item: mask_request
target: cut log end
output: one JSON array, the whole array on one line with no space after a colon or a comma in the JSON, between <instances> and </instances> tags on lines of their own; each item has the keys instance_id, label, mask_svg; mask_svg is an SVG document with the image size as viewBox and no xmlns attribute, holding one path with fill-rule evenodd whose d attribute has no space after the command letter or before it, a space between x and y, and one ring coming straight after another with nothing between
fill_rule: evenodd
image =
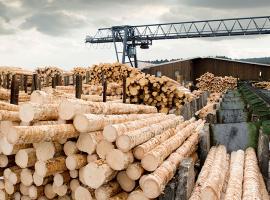
<instances>
[{"instance_id":1,"label":"cut log end","mask_svg":"<svg viewBox=\"0 0 270 200\"><path fill-rule=\"evenodd\" d=\"M55 147L53 143L51 142L41 142L43 143L39 143L36 147L36 155L38 160L41 161L46 161L52 158L53 158L53 157L55 153Z\"/></svg>"},{"instance_id":2,"label":"cut log end","mask_svg":"<svg viewBox=\"0 0 270 200\"><path fill-rule=\"evenodd\" d=\"M97 144L96 151L98 155L101 159L106 159L106 155L111 151L114 149L114 145L110 142L109 142L106 140L102 140Z\"/></svg>"},{"instance_id":3,"label":"cut log end","mask_svg":"<svg viewBox=\"0 0 270 200\"><path fill-rule=\"evenodd\" d=\"M103 135L106 140L110 142L115 142L117 138L118 135L116 130L113 126L109 125L107 126L105 126L103 131Z\"/></svg>"},{"instance_id":4,"label":"cut log end","mask_svg":"<svg viewBox=\"0 0 270 200\"><path fill-rule=\"evenodd\" d=\"M33 176L31 170L30 170L26 168L27 169L22 169L21 173L20 177L21 175L21 182L26 186L31 186L33 182Z\"/></svg>"},{"instance_id":5,"label":"cut log end","mask_svg":"<svg viewBox=\"0 0 270 200\"><path fill-rule=\"evenodd\" d=\"M8 164L8 157L5 155L0 155L0 167L3 168L7 166Z\"/></svg>"},{"instance_id":6,"label":"cut log end","mask_svg":"<svg viewBox=\"0 0 270 200\"><path fill-rule=\"evenodd\" d=\"M28 155L26 151L27 150L21 149L23 150L19 150L16 155L15 157L15 161L18 166L22 168L26 168L28 163Z\"/></svg>"},{"instance_id":7,"label":"cut log end","mask_svg":"<svg viewBox=\"0 0 270 200\"><path fill-rule=\"evenodd\" d=\"M157 198L162 192L162 191L159 184L158 185L158 181L153 178L148 178L150 177L146 178L145 179L143 182L142 188L144 193L146 197L151 198Z\"/></svg>"},{"instance_id":8,"label":"cut log end","mask_svg":"<svg viewBox=\"0 0 270 200\"><path fill-rule=\"evenodd\" d=\"M159 165L158 160L151 154L149 154L144 157L143 158L141 161L143 168L148 171L154 171Z\"/></svg>"},{"instance_id":9,"label":"cut log end","mask_svg":"<svg viewBox=\"0 0 270 200\"><path fill-rule=\"evenodd\" d=\"M44 180L43 176L39 176L36 172L33 174L33 182L34 182L36 186L41 186L42 185Z\"/></svg>"},{"instance_id":10,"label":"cut log end","mask_svg":"<svg viewBox=\"0 0 270 200\"><path fill-rule=\"evenodd\" d=\"M42 161L37 161L35 164L35 170L36 174L42 177L45 177L46 175L47 170L46 165L46 163Z\"/></svg>"},{"instance_id":11,"label":"cut log end","mask_svg":"<svg viewBox=\"0 0 270 200\"><path fill-rule=\"evenodd\" d=\"M76 129L77 130L82 133L87 132L89 132L88 128L89 126L89 121L86 116L82 114L79 114L75 116L73 122L74 125Z\"/></svg>"},{"instance_id":12,"label":"cut log end","mask_svg":"<svg viewBox=\"0 0 270 200\"><path fill-rule=\"evenodd\" d=\"M75 200L92 200L92 198L91 194L88 189L85 188L81 186L79 186L75 191Z\"/></svg>"},{"instance_id":13,"label":"cut log end","mask_svg":"<svg viewBox=\"0 0 270 200\"><path fill-rule=\"evenodd\" d=\"M144 157L145 153L143 148L139 146L138 145L135 149L134 147L133 153L135 158L139 160L140 160Z\"/></svg>"},{"instance_id":14,"label":"cut log end","mask_svg":"<svg viewBox=\"0 0 270 200\"><path fill-rule=\"evenodd\" d=\"M34 118L35 111L32 105L28 103L20 105L19 116L21 120L21 121L26 122L31 122Z\"/></svg>"},{"instance_id":15,"label":"cut log end","mask_svg":"<svg viewBox=\"0 0 270 200\"><path fill-rule=\"evenodd\" d=\"M60 174L58 173L54 175L54 180L53 178L54 183L57 187L61 187L59 186L63 185L64 181L63 176Z\"/></svg>"},{"instance_id":16,"label":"cut log end","mask_svg":"<svg viewBox=\"0 0 270 200\"><path fill-rule=\"evenodd\" d=\"M126 168L127 166L125 165L129 164L127 160L126 161L126 157L125 153L124 153L118 149L115 149L113 150L107 154L106 159L106 160L111 168L115 170L122 170Z\"/></svg>"},{"instance_id":17,"label":"cut log end","mask_svg":"<svg viewBox=\"0 0 270 200\"><path fill-rule=\"evenodd\" d=\"M124 152L126 152L130 150L131 142L131 140L129 136L125 135L122 135L118 137L116 141L116 144L119 149Z\"/></svg>"},{"instance_id":18,"label":"cut log end","mask_svg":"<svg viewBox=\"0 0 270 200\"><path fill-rule=\"evenodd\" d=\"M60 119L66 120L70 120L74 117L75 113L74 107L72 102L68 101L64 101L60 104L59 109L59 115Z\"/></svg>"},{"instance_id":19,"label":"cut log end","mask_svg":"<svg viewBox=\"0 0 270 200\"><path fill-rule=\"evenodd\" d=\"M117 180L123 190L127 192L130 192L135 188L136 184L134 180L130 179L127 175L125 171L122 171L118 173L117 176Z\"/></svg>"},{"instance_id":20,"label":"cut log end","mask_svg":"<svg viewBox=\"0 0 270 200\"><path fill-rule=\"evenodd\" d=\"M75 170L77 166L77 160L72 156L68 156L66 159L66 165L69 170Z\"/></svg>"}]
</instances>

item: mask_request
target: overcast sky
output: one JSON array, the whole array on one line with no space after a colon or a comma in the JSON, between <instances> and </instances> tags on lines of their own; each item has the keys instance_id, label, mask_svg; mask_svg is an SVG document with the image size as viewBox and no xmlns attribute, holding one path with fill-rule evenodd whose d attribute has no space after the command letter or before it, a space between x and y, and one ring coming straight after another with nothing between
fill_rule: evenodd
<instances>
[{"instance_id":1,"label":"overcast sky","mask_svg":"<svg viewBox=\"0 0 270 200\"><path fill-rule=\"evenodd\" d=\"M21 66L29 69L33 69L38 66L49 66L47 65L59 66L65 69L71 69L75 66L89 66L96 63L105 62L112 62L116 60L113 45L106 45L92 46L83 44L86 35L94 35L98 28L127 24L131 25L167 22L177 22L189 20L196 20L225 18L270 15L270 0L0 0L0 65L13 66ZM142 50L138 49L138 60L147 60L179 58L187 58L201 56L213 56L220 55L235 58L260 57L270 56L270 35L268 36L249 36L233 38L183 39L168 41L154 41L149 50Z\"/></svg>"}]
</instances>

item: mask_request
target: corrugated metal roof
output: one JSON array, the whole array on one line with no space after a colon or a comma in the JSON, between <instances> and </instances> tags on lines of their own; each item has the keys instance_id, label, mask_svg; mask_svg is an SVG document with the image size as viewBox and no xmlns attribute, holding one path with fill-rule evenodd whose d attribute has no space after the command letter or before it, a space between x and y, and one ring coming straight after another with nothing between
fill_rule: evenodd
<instances>
[{"instance_id":1,"label":"corrugated metal roof","mask_svg":"<svg viewBox=\"0 0 270 200\"><path fill-rule=\"evenodd\" d=\"M270 65L261 63L250 62L238 60L222 58L212 57L192 57L194 58L189 58L180 60L172 61L158 64L145 66L145 67L139 69L148 69L154 67L161 66L167 64L182 62L187 61L199 59L211 59L222 60L230 62L233 62L242 63L256 65L270 67Z\"/></svg>"}]
</instances>

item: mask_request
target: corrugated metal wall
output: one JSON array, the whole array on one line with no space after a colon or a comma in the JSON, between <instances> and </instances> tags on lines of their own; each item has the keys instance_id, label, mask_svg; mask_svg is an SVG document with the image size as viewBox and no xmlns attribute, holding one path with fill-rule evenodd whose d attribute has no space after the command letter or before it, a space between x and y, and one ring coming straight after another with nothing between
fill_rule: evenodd
<instances>
[{"instance_id":1,"label":"corrugated metal wall","mask_svg":"<svg viewBox=\"0 0 270 200\"><path fill-rule=\"evenodd\" d=\"M182 75L184 80L191 81L193 78L193 60L184 60L186 61L181 61L166 63L162 64L146 69L142 70L143 72L148 73L153 75L157 75L157 73L159 70L162 74L163 75L167 76L175 80L176 80L176 77L175 72L178 71L180 75Z\"/></svg>"},{"instance_id":2,"label":"corrugated metal wall","mask_svg":"<svg viewBox=\"0 0 270 200\"><path fill-rule=\"evenodd\" d=\"M166 64L162 64L143 70L143 72L155 75L157 75L158 70L164 75L176 80L175 72L179 70L179 74L183 75L183 79L187 81L195 80L203 74L207 72L210 72L217 76L231 76L238 77L242 80L259 80L259 74L261 71L263 80L270 80L270 66L259 65L259 64L244 63L232 61L220 59L208 58L196 58L196 59L180 61L172 62Z\"/></svg>"}]
</instances>

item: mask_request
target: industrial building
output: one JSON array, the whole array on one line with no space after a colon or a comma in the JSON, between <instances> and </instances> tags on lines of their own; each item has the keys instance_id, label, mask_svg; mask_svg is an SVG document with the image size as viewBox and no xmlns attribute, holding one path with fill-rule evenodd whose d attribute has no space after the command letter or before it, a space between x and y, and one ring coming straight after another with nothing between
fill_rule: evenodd
<instances>
[{"instance_id":1,"label":"industrial building","mask_svg":"<svg viewBox=\"0 0 270 200\"><path fill-rule=\"evenodd\" d=\"M169 77L175 80L180 76L182 80L187 81L194 81L198 78L203 74L207 72L212 73L217 76L231 76L240 78L240 80L270 80L270 65L257 63L246 62L235 60L228 59L207 57L205 58L197 57L199 58L194 58L190 59L174 61L171 62L148 66L143 68L142 71L146 73L159 76L164 75Z\"/></svg>"}]
</instances>

